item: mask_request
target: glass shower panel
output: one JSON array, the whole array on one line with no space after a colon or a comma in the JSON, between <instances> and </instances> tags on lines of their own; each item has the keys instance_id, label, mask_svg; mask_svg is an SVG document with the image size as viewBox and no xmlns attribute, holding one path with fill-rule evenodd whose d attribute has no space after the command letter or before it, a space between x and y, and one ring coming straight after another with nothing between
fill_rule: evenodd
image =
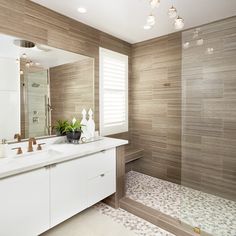
<instances>
[{"instance_id":1,"label":"glass shower panel","mask_svg":"<svg viewBox=\"0 0 236 236\"><path fill-rule=\"evenodd\" d=\"M40 71L27 73L27 93L28 123L28 137L30 137L43 136L48 135L48 114L47 112L48 108L47 104L48 104L49 91L48 80L48 74L47 70L44 70Z\"/></svg>"},{"instance_id":2,"label":"glass shower panel","mask_svg":"<svg viewBox=\"0 0 236 236\"><path fill-rule=\"evenodd\" d=\"M182 53L182 164L181 183L182 187L181 200L181 221L198 230L217 236L236 236L236 119L236 18L234 17L198 28L182 32L182 42L183 46Z\"/></svg>"}]
</instances>

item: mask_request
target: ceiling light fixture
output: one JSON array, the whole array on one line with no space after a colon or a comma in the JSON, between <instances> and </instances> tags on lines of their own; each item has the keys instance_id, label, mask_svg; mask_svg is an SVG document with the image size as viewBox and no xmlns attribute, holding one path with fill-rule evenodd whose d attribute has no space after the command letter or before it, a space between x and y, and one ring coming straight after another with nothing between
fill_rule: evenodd
<instances>
[{"instance_id":1,"label":"ceiling light fixture","mask_svg":"<svg viewBox=\"0 0 236 236\"><path fill-rule=\"evenodd\" d=\"M153 26L154 25L156 20L155 19L155 15L154 17L151 13L147 18L147 25Z\"/></svg>"},{"instance_id":2,"label":"ceiling light fixture","mask_svg":"<svg viewBox=\"0 0 236 236\"><path fill-rule=\"evenodd\" d=\"M175 19L174 26L176 30L179 30L183 29L184 25L184 20L180 17L179 16Z\"/></svg>"},{"instance_id":3,"label":"ceiling light fixture","mask_svg":"<svg viewBox=\"0 0 236 236\"><path fill-rule=\"evenodd\" d=\"M87 12L87 9L83 7L80 7L76 10L78 10L78 12L83 14Z\"/></svg>"},{"instance_id":4,"label":"ceiling light fixture","mask_svg":"<svg viewBox=\"0 0 236 236\"><path fill-rule=\"evenodd\" d=\"M168 14L170 19L171 18L172 19L177 17L177 11L175 7L173 5L170 9L169 7Z\"/></svg>"},{"instance_id":5,"label":"ceiling light fixture","mask_svg":"<svg viewBox=\"0 0 236 236\"><path fill-rule=\"evenodd\" d=\"M184 25L184 21L183 18L179 17L177 13L177 9L173 6L173 4L172 2L172 6L169 8L168 13L170 19L175 19L174 26L176 30L178 30L183 29ZM144 25L144 29L148 29L152 28L155 24L156 23L155 18L155 17L152 13L147 17L147 21L145 27ZM149 4L151 8L151 12L152 12L154 8L158 8L160 4L160 0L149 0Z\"/></svg>"},{"instance_id":6,"label":"ceiling light fixture","mask_svg":"<svg viewBox=\"0 0 236 236\"><path fill-rule=\"evenodd\" d=\"M24 65L28 68L30 67L30 62L28 62Z\"/></svg>"},{"instance_id":7,"label":"ceiling light fixture","mask_svg":"<svg viewBox=\"0 0 236 236\"><path fill-rule=\"evenodd\" d=\"M158 8L160 4L160 0L150 0L150 6L153 8Z\"/></svg>"}]
</instances>

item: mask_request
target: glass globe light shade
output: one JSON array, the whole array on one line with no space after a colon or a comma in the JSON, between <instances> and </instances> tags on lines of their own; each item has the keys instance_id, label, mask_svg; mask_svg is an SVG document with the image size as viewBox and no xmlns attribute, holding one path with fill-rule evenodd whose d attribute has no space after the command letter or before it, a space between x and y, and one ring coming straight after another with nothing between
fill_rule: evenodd
<instances>
[{"instance_id":1,"label":"glass globe light shade","mask_svg":"<svg viewBox=\"0 0 236 236\"><path fill-rule=\"evenodd\" d=\"M152 14L148 16L147 21L147 25L153 26L155 23L155 16L153 16Z\"/></svg>"},{"instance_id":2,"label":"glass globe light shade","mask_svg":"<svg viewBox=\"0 0 236 236\"><path fill-rule=\"evenodd\" d=\"M180 30L183 29L184 25L184 20L180 17L178 16L175 20L174 26L176 30Z\"/></svg>"},{"instance_id":3,"label":"glass globe light shade","mask_svg":"<svg viewBox=\"0 0 236 236\"><path fill-rule=\"evenodd\" d=\"M169 8L168 13L169 17L172 19L177 17L177 12L176 8L172 6L173 7Z\"/></svg>"}]
</instances>

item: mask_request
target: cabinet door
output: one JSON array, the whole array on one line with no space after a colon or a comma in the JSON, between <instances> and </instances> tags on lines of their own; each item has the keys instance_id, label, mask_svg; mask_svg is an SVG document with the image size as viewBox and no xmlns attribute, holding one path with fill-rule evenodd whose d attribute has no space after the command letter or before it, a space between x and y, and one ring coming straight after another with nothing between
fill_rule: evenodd
<instances>
[{"instance_id":1,"label":"cabinet door","mask_svg":"<svg viewBox=\"0 0 236 236\"><path fill-rule=\"evenodd\" d=\"M87 190L88 206L90 206L102 200L107 197L116 192L116 151L115 149L111 149L109 150L103 151L87 157L87 162L90 167L88 170L87 175Z\"/></svg>"},{"instance_id":2,"label":"cabinet door","mask_svg":"<svg viewBox=\"0 0 236 236\"><path fill-rule=\"evenodd\" d=\"M3 179L0 180L0 235L7 236L29 236L38 235L43 232L49 229L50 218L49 215L49 170L45 168L36 170Z\"/></svg>"},{"instance_id":3,"label":"cabinet door","mask_svg":"<svg viewBox=\"0 0 236 236\"><path fill-rule=\"evenodd\" d=\"M74 215L83 210L87 207L86 190L86 168L85 164L86 156L85 158L81 158L58 164L51 168L51 178L50 176L51 182L51 227L52 227L58 224Z\"/></svg>"}]
</instances>

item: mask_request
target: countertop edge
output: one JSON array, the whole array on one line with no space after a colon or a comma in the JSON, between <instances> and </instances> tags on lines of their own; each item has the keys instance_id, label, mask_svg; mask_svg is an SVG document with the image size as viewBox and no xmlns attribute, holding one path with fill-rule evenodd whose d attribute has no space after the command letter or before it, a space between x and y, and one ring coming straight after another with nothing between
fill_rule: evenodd
<instances>
[{"instance_id":1,"label":"countertop edge","mask_svg":"<svg viewBox=\"0 0 236 236\"><path fill-rule=\"evenodd\" d=\"M46 160L42 160L42 162L35 164L31 164L27 165L24 167L20 167L13 170L5 171L1 171L0 169L0 180L9 177L28 172L45 167L49 165L56 164L80 158L97 153L103 150L107 150L113 148L114 148L128 144L128 140L116 139L114 139L114 144L110 143L109 144L105 144L102 146L97 146L99 147L92 149L94 150L86 150L83 152L76 153L70 154L62 154L58 156L51 160L50 159ZM106 138L102 140L113 140L113 138ZM101 143L102 139L101 141L96 141ZM85 145L87 144L82 144Z\"/></svg>"}]
</instances>

